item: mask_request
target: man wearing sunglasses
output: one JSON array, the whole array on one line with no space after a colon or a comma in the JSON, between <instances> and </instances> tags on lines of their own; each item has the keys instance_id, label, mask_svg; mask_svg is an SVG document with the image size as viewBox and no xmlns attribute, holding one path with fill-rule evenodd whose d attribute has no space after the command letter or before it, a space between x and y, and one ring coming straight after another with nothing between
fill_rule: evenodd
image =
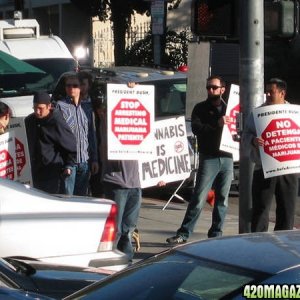
<instances>
[{"instance_id":1,"label":"man wearing sunglasses","mask_svg":"<svg viewBox=\"0 0 300 300\"><path fill-rule=\"evenodd\" d=\"M65 84L66 98L57 102L57 106L61 111L66 121L76 138L77 156L76 164L75 165L68 176L65 180L65 193L70 195L74 194L75 195L83 196L87 195L90 175L90 170L93 172L97 172L98 166L97 149L94 131L93 114L92 110L84 109L81 103L80 92L80 81L77 73L70 74L65 77Z\"/></svg>"},{"instance_id":2,"label":"man wearing sunglasses","mask_svg":"<svg viewBox=\"0 0 300 300\"><path fill-rule=\"evenodd\" d=\"M219 150L223 126L229 123L229 117L225 116L226 108L226 104L222 97L225 91L225 83L221 77L217 76L212 76L207 79L207 100L196 104L192 112L192 131L197 137L199 153L199 166L196 179L196 183L192 197L188 205L185 216L182 223L175 236L171 237L166 240L168 244L181 244L186 242L193 231L207 198L208 193L214 184L215 195L216 197L212 215L212 224L208 232L208 237L222 236L222 229L227 210L228 202L228 196L233 176L233 163L232 154Z\"/></svg>"}]
</instances>

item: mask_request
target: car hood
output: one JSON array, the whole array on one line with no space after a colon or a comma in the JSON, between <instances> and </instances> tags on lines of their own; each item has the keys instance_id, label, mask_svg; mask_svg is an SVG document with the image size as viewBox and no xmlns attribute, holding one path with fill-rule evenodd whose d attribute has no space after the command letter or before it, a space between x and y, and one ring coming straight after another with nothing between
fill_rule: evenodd
<instances>
[{"instance_id":1,"label":"car hood","mask_svg":"<svg viewBox=\"0 0 300 300\"><path fill-rule=\"evenodd\" d=\"M60 299L65 296L72 293L94 282L102 279L111 274L111 272L102 269L90 268L85 268L52 264L37 261L27 260L15 260L14 266L17 266L19 262L22 271L17 274L20 275L13 280L23 289L28 291L37 293L51 297Z\"/></svg>"},{"instance_id":2,"label":"car hood","mask_svg":"<svg viewBox=\"0 0 300 300\"><path fill-rule=\"evenodd\" d=\"M289 231L281 231L260 233L244 234L204 240L200 242L193 242L183 246L175 247L176 251L181 251L190 255L194 255L200 258L217 262L222 263L272 274L275 274L285 269L291 268L299 264L300 260L300 231L296 230ZM238 253L237 255L233 255L233 253Z\"/></svg>"}]
</instances>

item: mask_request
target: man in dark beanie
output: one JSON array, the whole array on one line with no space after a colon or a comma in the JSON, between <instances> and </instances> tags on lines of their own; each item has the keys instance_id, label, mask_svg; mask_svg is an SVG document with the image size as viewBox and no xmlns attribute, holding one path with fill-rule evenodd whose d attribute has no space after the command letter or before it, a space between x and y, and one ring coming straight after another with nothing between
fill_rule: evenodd
<instances>
[{"instance_id":1,"label":"man in dark beanie","mask_svg":"<svg viewBox=\"0 0 300 300\"><path fill-rule=\"evenodd\" d=\"M76 139L63 117L60 111L53 109L50 97L46 92L39 92L34 95L33 104L34 112L25 118L25 122L31 165L33 184L34 187L50 193L64 193L62 181L71 174L71 170L76 160Z\"/></svg>"}]
</instances>

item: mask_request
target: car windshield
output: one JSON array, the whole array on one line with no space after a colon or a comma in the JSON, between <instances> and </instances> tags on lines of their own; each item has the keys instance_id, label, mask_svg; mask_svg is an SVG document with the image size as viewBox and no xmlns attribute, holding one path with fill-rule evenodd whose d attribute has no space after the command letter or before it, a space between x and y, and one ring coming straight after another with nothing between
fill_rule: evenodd
<instances>
[{"instance_id":1,"label":"car windshield","mask_svg":"<svg viewBox=\"0 0 300 300\"><path fill-rule=\"evenodd\" d=\"M43 90L49 92L47 93L52 93L55 84L59 77L63 72L70 71L75 69L76 65L75 61L72 59L42 59L38 60L27 60L26 62L46 72L44 73L36 73L4 74L0 74L0 97L2 98L34 94L37 91Z\"/></svg>"},{"instance_id":2,"label":"car windshield","mask_svg":"<svg viewBox=\"0 0 300 300\"><path fill-rule=\"evenodd\" d=\"M185 115L186 94L187 84L185 79L175 79L173 80L165 80L150 82L140 83L143 84L153 84L155 87L155 114L156 118L167 116L181 115Z\"/></svg>"},{"instance_id":3,"label":"car windshield","mask_svg":"<svg viewBox=\"0 0 300 300\"><path fill-rule=\"evenodd\" d=\"M91 286L80 294L76 294L77 299L120 299L120 295L123 300L131 300L154 299L158 300L173 299L179 300L204 299L214 299L231 298L241 291L244 285L251 282L265 278L266 274L256 272L222 264L213 262L205 261L195 257L175 252L173 255L164 256L159 260L154 258L149 260L141 266L120 274L109 279Z\"/></svg>"}]
</instances>

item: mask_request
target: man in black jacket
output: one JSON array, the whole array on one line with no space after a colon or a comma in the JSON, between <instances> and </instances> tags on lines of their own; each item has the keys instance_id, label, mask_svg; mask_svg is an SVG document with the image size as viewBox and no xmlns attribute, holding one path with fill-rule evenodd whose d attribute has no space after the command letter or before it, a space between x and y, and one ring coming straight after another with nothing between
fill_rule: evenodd
<instances>
[{"instance_id":1,"label":"man in black jacket","mask_svg":"<svg viewBox=\"0 0 300 300\"><path fill-rule=\"evenodd\" d=\"M25 123L30 156L33 184L34 187L50 193L64 193L62 180L71 174L72 167L76 161L76 140L71 130L67 124L60 111L52 109L50 97L47 93L39 92L34 95L33 104L34 113L25 118Z\"/></svg>"},{"instance_id":2,"label":"man in black jacket","mask_svg":"<svg viewBox=\"0 0 300 300\"><path fill-rule=\"evenodd\" d=\"M222 229L227 210L228 202L228 196L233 175L233 163L232 154L219 150L223 126L229 123L230 118L225 116L226 106L222 96L225 91L225 82L219 76L212 76L207 79L207 90L208 96L206 100L195 105L192 114L192 131L197 137L199 153L199 166L194 193L188 205L184 219L176 235L167 239L167 243L172 244L178 244L185 243L191 234L200 215L202 209L206 201L208 193L214 183L215 196L215 203L212 215L212 224L208 232L208 237L222 236Z\"/></svg>"}]
</instances>

